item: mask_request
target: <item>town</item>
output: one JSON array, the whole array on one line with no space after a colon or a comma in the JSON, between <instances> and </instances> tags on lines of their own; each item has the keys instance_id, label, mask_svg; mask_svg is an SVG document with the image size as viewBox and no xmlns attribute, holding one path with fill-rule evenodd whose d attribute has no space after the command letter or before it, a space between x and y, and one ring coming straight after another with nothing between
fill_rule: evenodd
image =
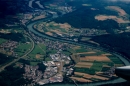
<instances>
[{"instance_id":1,"label":"town","mask_svg":"<svg viewBox=\"0 0 130 86\"><path fill-rule=\"evenodd\" d=\"M38 71L38 66L32 66L26 65L25 67L25 71L24 78L26 79L33 80L33 84L37 84L36 83L40 85L49 84L47 83L61 82L63 81L63 77L66 76L68 76L72 74L73 73L73 69L74 65L69 63L71 62L71 58L70 57L63 54L59 52L55 53L57 54L51 54L49 58L53 59L51 60L53 61L43 61L43 63L46 67L45 71L43 72L42 73L39 69ZM68 65L69 66L64 66L64 65Z\"/></svg>"}]
</instances>

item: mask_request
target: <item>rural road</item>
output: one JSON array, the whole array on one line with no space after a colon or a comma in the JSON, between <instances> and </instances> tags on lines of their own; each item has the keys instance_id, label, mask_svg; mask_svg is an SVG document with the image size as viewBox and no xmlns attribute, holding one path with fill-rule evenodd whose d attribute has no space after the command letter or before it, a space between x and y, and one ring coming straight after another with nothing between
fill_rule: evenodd
<instances>
[{"instance_id":1,"label":"rural road","mask_svg":"<svg viewBox=\"0 0 130 86\"><path fill-rule=\"evenodd\" d=\"M32 45L31 49L22 56L16 59L15 59L12 61L8 63L0 68L0 72L1 72L7 67L11 65L16 62L22 58L23 58L29 54L34 48L35 45L33 39L29 36L27 36L30 40L32 44Z\"/></svg>"}]
</instances>

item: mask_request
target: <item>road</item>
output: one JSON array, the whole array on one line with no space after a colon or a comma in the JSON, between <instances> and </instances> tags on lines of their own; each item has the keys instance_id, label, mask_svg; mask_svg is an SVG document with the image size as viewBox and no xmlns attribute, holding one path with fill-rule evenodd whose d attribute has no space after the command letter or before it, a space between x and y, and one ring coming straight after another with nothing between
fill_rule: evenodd
<instances>
[{"instance_id":1,"label":"road","mask_svg":"<svg viewBox=\"0 0 130 86\"><path fill-rule=\"evenodd\" d=\"M12 61L8 63L0 68L0 72L1 72L7 67L11 65L16 62L22 58L23 58L29 54L31 51L32 53L32 49L33 50L35 45L33 39L29 36L27 36L30 40L32 44L32 45L31 49L22 56L16 59L15 59Z\"/></svg>"}]
</instances>

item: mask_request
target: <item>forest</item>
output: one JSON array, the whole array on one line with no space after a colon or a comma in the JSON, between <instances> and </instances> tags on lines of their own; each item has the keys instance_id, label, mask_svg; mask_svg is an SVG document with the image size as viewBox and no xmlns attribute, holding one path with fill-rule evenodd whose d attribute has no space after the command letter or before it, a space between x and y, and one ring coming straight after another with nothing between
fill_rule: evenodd
<instances>
[{"instance_id":1,"label":"forest","mask_svg":"<svg viewBox=\"0 0 130 86\"><path fill-rule=\"evenodd\" d=\"M102 6L92 6L98 9L101 9L99 10L91 10L92 7L91 6L89 7L80 6L78 9L73 12L66 14L61 17L59 17L55 19L51 20L56 22L59 23L66 23L66 22L70 24L72 27L79 28L91 28L102 29L106 30L109 29L107 30L112 29L116 29L114 28L118 29L119 28L118 23L113 20L108 19L110 20L101 21L95 20L95 16L98 15L102 14L109 15L118 15L117 13L113 11L107 10L101 5Z\"/></svg>"},{"instance_id":2,"label":"forest","mask_svg":"<svg viewBox=\"0 0 130 86\"><path fill-rule=\"evenodd\" d=\"M0 33L0 38L1 38L14 41L21 42L25 42L25 37L20 33L7 33L9 34Z\"/></svg>"},{"instance_id":3,"label":"forest","mask_svg":"<svg viewBox=\"0 0 130 86\"><path fill-rule=\"evenodd\" d=\"M25 84L28 83L28 80L23 79L22 77L23 75L22 74L24 73L24 69L22 68L17 68L19 67L15 68L13 67L14 65L13 63L13 65L6 67L4 71L0 73L0 86L20 86Z\"/></svg>"},{"instance_id":4,"label":"forest","mask_svg":"<svg viewBox=\"0 0 130 86\"><path fill-rule=\"evenodd\" d=\"M91 39L92 40L98 43L102 46L108 49L116 51L120 53L121 53L129 58L130 58L130 52L129 54L130 50L130 33L124 33L120 34L113 34L98 36L96 36Z\"/></svg>"},{"instance_id":5,"label":"forest","mask_svg":"<svg viewBox=\"0 0 130 86\"><path fill-rule=\"evenodd\" d=\"M0 53L0 65L6 64L7 63L13 60L15 58L11 56L7 56L5 55Z\"/></svg>"}]
</instances>

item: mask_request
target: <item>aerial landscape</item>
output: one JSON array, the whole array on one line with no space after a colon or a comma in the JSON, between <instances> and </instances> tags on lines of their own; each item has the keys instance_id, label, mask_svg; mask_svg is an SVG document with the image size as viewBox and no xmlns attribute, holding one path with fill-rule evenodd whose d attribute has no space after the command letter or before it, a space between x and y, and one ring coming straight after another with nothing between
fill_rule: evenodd
<instances>
[{"instance_id":1,"label":"aerial landscape","mask_svg":"<svg viewBox=\"0 0 130 86\"><path fill-rule=\"evenodd\" d=\"M120 77L115 74L115 70L117 67L130 66L130 4L130 0L0 0L0 86L125 86L129 86L130 82Z\"/></svg>"}]
</instances>

